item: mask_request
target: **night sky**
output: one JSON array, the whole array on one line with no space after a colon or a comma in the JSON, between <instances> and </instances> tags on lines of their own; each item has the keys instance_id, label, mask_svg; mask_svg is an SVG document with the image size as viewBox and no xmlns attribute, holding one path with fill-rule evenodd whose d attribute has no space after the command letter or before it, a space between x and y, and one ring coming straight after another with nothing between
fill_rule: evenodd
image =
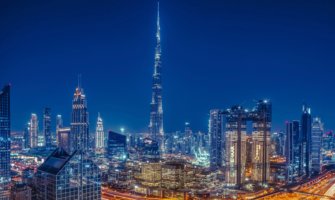
<instances>
[{"instance_id":1,"label":"night sky","mask_svg":"<svg viewBox=\"0 0 335 200\"><path fill-rule=\"evenodd\" d=\"M214 108L227 108L234 104L240 104L246 107L251 107L256 99L269 98L273 102L273 130L283 129L285 120L300 119L301 105L305 102L311 106L313 116L321 116L327 129L335 129L335 2L331 0L327 1L254 1L160 0L162 51L164 124L166 132L182 130L185 121L190 122L193 130L207 131L209 109ZM38 113L41 129L43 106L51 106L54 124L56 114L62 114L65 126L70 124L72 98L77 82L77 75L82 73L82 85L87 96L90 115L91 130L94 130L97 113L100 112L104 120L105 129L119 130L122 125L129 131L146 131L148 126L151 95L151 87L154 59L157 1L151 0L60 1L27 1L1 0L0 8L0 84L12 83L12 129L22 131L32 112Z\"/></svg>"}]
</instances>

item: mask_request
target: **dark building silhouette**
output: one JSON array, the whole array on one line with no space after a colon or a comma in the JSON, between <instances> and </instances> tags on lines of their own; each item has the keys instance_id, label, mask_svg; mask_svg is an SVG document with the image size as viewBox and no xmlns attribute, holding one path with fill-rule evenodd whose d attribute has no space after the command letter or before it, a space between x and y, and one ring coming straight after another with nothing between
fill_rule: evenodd
<instances>
[{"instance_id":1,"label":"dark building silhouette","mask_svg":"<svg viewBox=\"0 0 335 200\"><path fill-rule=\"evenodd\" d=\"M127 140L125 135L121 134L111 131L110 130L108 134L107 149L107 156L109 159L113 159L124 160L127 156Z\"/></svg>"}]
</instances>

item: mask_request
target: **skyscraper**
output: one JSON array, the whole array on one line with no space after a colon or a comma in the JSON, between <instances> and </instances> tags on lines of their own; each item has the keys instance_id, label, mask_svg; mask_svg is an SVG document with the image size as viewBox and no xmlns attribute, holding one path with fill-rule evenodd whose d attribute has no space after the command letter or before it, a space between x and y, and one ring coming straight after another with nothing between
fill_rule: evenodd
<instances>
[{"instance_id":1,"label":"skyscraper","mask_svg":"<svg viewBox=\"0 0 335 200\"><path fill-rule=\"evenodd\" d=\"M59 144L67 147L70 143L69 152L60 147L55 150L38 169L36 175L37 183L37 195L38 199L62 200L65 199L92 200L101 200L101 176L99 168L88 156L88 133L89 128L87 107L86 97L80 85L80 80L78 86L76 89L72 103L72 116L70 132L70 137L68 137L69 133L67 129L62 135L62 129L58 129L59 134L58 136L64 136L63 138L59 138Z\"/></svg>"},{"instance_id":2,"label":"skyscraper","mask_svg":"<svg viewBox=\"0 0 335 200\"><path fill-rule=\"evenodd\" d=\"M251 154L250 164L251 180L259 183L266 184L270 179L270 161L269 157L270 149L270 134L272 118L272 104L267 100L259 100L255 108L251 111L244 109L240 106L235 106L223 112L226 116L226 126L225 135L226 139L225 143L226 175L226 183L230 186L235 186L240 187L245 182L246 172L247 154ZM252 121L251 142L251 152L247 152L247 147L246 143L247 139L247 122Z\"/></svg>"},{"instance_id":3,"label":"skyscraper","mask_svg":"<svg viewBox=\"0 0 335 200\"><path fill-rule=\"evenodd\" d=\"M95 146L97 149L101 149L104 148L104 134L103 121L100 115L100 113L98 113L97 123L96 125L95 142Z\"/></svg>"},{"instance_id":4,"label":"skyscraper","mask_svg":"<svg viewBox=\"0 0 335 200\"><path fill-rule=\"evenodd\" d=\"M210 111L209 127L210 141L210 164L211 168L215 168L224 166L223 165L224 159L223 160L224 152L224 140L225 142L223 131L223 117L224 117L220 109L213 109L211 110Z\"/></svg>"},{"instance_id":5,"label":"skyscraper","mask_svg":"<svg viewBox=\"0 0 335 200\"><path fill-rule=\"evenodd\" d=\"M36 184L37 194L37 200L70 200L74 199L79 200L101 200L101 177L98 166L94 164L91 160L83 157L81 151L82 150L76 150L71 154L69 154L61 148L57 148L46 160L45 162L38 167L36 175L37 185Z\"/></svg>"},{"instance_id":6,"label":"skyscraper","mask_svg":"<svg viewBox=\"0 0 335 200\"><path fill-rule=\"evenodd\" d=\"M226 142L225 146L226 168L225 176L226 182L229 186L235 186L240 187L243 182L244 184L245 176L246 165L247 153L246 149L247 133L247 128L246 124L247 115L246 111L240 106L233 106L225 112L227 120L225 131Z\"/></svg>"},{"instance_id":7,"label":"skyscraper","mask_svg":"<svg viewBox=\"0 0 335 200\"><path fill-rule=\"evenodd\" d=\"M259 100L253 112L250 112L249 116L253 122L252 141L252 170L253 168L252 176L252 180L266 184L270 179L270 160L269 156L270 146L270 136L272 117L272 104L267 100Z\"/></svg>"},{"instance_id":8,"label":"skyscraper","mask_svg":"<svg viewBox=\"0 0 335 200\"><path fill-rule=\"evenodd\" d=\"M51 109L49 108L44 108L43 121L43 131L45 142L45 144L46 148L50 148L52 146L52 142L51 127Z\"/></svg>"},{"instance_id":9,"label":"skyscraper","mask_svg":"<svg viewBox=\"0 0 335 200\"><path fill-rule=\"evenodd\" d=\"M126 136L112 131L109 131L108 134L107 151L107 157L110 159L121 160L125 160L127 156L127 145Z\"/></svg>"},{"instance_id":10,"label":"skyscraper","mask_svg":"<svg viewBox=\"0 0 335 200\"><path fill-rule=\"evenodd\" d=\"M292 183L293 182L294 168L294 154L293 147L294 149L293 136L293 123L291 122L286 122L286 146L285 144L286 150L285 149L286 158L286 162L287 168L286 179L288 183Z\"/></svg>"},{"instance_id":11,"label":"skyscraper","mask_svg":"<svg viewBox=\"0 0 335 200\"><path fill-rule=\"evenodd\" d=\"M311 152L312 172L315 174L319 174L321 170L321 156L322 140L322 136L324 131L323 128L323 123L322 123L320 118L314 118L313 120L312 127L312 131Z\"/></svg>"},{"instance_id":12,"label":"skyscraper","mask_svg":"<svg viewBox=\"0 0 335 200\"><path fill-rule=\"evenodd\" d=\"M195 147L195 143L192 130L191 129L190 124L191 123L187 122L185 124L184 136L185 150L185 154L188 155L192 155L194 151Z\"/></svg>"},{"instance_id":13,"label":"skyscraper","mask_svg":"<svg viewBox=\"0 0 335 200\"><path fill-rule=\"evenodd\" d=\"M157 29L156 36L157 42L155 52L155 58L153 78L152 87L152 93L151 108L150 115L149 132L151 136L152 139L157 141L158 142L160 147L160 151L163 152L165 151L164 142L163 116L162 93L161 67L161 42L160 27L159 8L159 4L158 2L157 23Z\"/></svg>"},{"instance_id":14,"label":"skyscraper","mask_svg":"<svg viewBox=\"0 0 335 200\"><path fill-rule=\"evenodd\" d=\"M83 152L87 152L88 148L89 134L89 122L87 108L87 104L86 97L83 90L80 85L79 83L78 86L75 91L72 103L72 113L71 124L70 145L71 143L70 151L71 153L75 151L76 150L82 150Z\"/></svg>"},{"instance_id":15,"label":"skyscraper","mask_svg":"<svg viewBox=\"0 0 335 200\"><path fill-rule=\"evenodd\" d=\"M303 171L306 176L309 177L311 176L312 165L311 158L311 147L312 143L311 141L312 137L311 130L312 130L311 126L312 124L311 109L305 105L303 105L301 121L302 142L303 160L303 167L304 167Z\"/></svg>"},{"instance_id":16,"label":"skyscraper","mask_svg":"<svg viewBox=\"0 0 335 200\"><path fill-rule=\"evenodd\" d=\"M59 143L58 138L58 130L61 128L63 128L63 124L62 115L58 114L56 117L56 132L55 130L56 135L56 139L57 147Z\"/></svg>"},{"instance_id":17,"label":"skyscraper","mask_svg":"<svg viewBox=\"0 0 335 200\"><path fill-rule=\"evenodd\" d=\"M36 114L32 113L31 115L30 124L30 148L33 148L38 147L38 119Z\"/></svg>"},{"instance_id":18,"label":"skyscraper","mask_svg":"<svg viewBox=\"0 0 335 200\"><path fill-rule=\"evenodd\" d=\"M10 188L11 176L10 171L11 173L10 162L10 129L11 125L10 112L10 85L6 85L0 92L0 139L1 137L0 144L0 199L3 200L9 200L10 196Z\"/></svg>"},{"instance_id":19,"label":"skyscraper","mask_svg":"<svg viewBox=\"0 0 335 200\"><path fill-rule=\"evenodd\" d=\"M294 182L296 177L301 176L303 172L303 163L302 142L302 138L300 129L300 125L299 121L295 120L294 121L286 123L286 143L285 148L286 146L285 152L286 156L287 172L287 181L290 182Z\"/></svg>"},{"instance_id":20,"label":"skyscraper","mask_svg":"<svg viewBox=\"0 0 335 200\"><path fill-rule=\"evenodd\" d=\"M294 120L293 122L292 120L293 147L293 154L294 172L295 176L299 176L303 175L303 161L304 157L303 153L302 142L303 137L302 136L302 132L300 129L300 123L298 120Z\"/></svg>"},{"instance_id":21,"label":"skyscraper","mask_svg":"<svg viewBox=\"0 0 335 200\"><path fill-rule=\"evenodd\" d=\"M62 127L64 128L60 128L58 129L58 133L57 137L58 135L57 142L58 140L58 145L57 145L58 147L64 149L68 154L70 151L70 139L71 129L67 127Z\"/></svg>"},{"instance_id":22,"label":"skyscraper","mask_svg":"<svg viewBox=\"0 0 335 200\"><path fill-rule=\"evenodd\" d=\"M30 123L29 121L26 125L26 127L24 129L23 144L24 148L30 148Z\"/></svg>"}]
</instances>

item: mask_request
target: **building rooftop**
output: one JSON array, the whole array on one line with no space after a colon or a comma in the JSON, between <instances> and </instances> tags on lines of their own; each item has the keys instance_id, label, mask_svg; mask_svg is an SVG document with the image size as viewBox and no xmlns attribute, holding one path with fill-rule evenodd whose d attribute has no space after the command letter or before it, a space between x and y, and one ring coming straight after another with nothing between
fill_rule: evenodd
<instances>
[{"instance_id":1,"label":"building rooftop","mask_svg":"<svg viewBox=\"0 0 335 200\"><path fill-rule=\"evenodd\" d=\"M62 148L57 148L46 160L38 169L38 170L52 174L56 175L70 159L74 154L70 155Z\"/></svg>"}]
</instances>

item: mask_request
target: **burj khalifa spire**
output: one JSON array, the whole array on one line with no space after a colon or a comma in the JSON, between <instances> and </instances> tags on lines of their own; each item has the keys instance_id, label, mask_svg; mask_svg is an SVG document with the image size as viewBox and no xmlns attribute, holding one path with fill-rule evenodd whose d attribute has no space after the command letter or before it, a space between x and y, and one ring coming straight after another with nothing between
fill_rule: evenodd
<instances>
[{"instance_id":1,"label":"burj khalifa spire","mask_svg":"<svg viewBox=\"0 0 335 200\"><path fill-rule=\"evenodd\" d=\"M159 143L161 152L164 152L165 148L164 147L164 140L163 117L162 94L162 88L161 65L161 43L160 26L159 7L159 3L158 1L157 20L156 45L155 52L155 58L153 78L152 87L152 93L151 108L150 115L149 132L152 139L157 141Z\"/></svg>"}]
</instances>

